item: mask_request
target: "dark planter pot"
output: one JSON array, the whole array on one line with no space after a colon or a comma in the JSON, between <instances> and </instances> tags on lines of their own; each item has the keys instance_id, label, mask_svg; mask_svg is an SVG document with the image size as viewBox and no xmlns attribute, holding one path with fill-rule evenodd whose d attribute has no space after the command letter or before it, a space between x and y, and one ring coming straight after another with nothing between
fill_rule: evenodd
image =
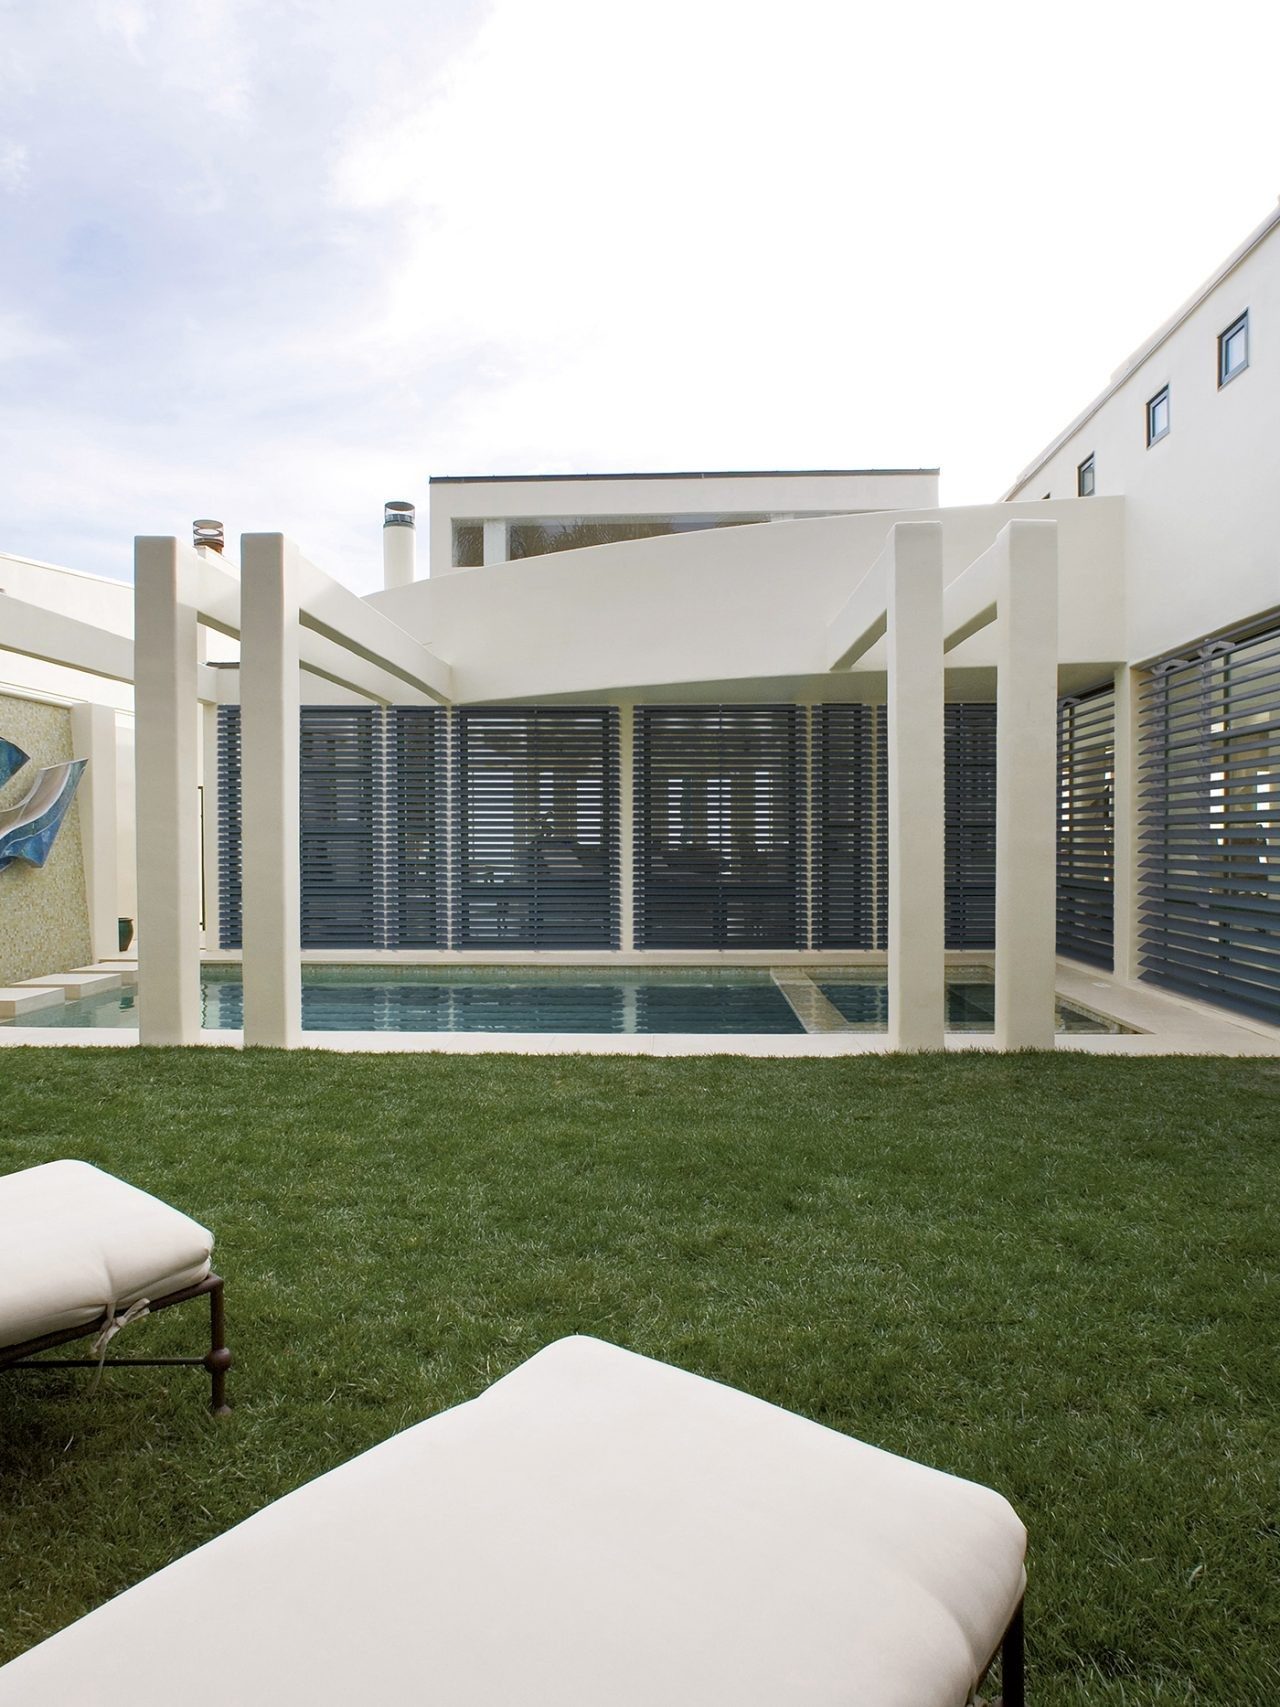
<instances>
[{"instance_id":1,"label":"dark planter pot","mask_svg":"<svg viewBox=\"0 0 1280 1707\"><path fill-rule=\"evenodd\" d=\"M128 950L132 942L134 934L134 922L132 918L121 917L118 921L118 944L119 952L123 953Z\"/></svg>"}]
</instances>

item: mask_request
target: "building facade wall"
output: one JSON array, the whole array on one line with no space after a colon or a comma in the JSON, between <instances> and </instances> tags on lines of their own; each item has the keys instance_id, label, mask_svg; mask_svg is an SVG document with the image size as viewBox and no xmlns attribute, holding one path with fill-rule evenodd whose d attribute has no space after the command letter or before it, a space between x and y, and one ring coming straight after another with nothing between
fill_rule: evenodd
<instances>
[{"instance_id":1,"label":"building facade wall","mask_svg":"<svg viewBox=\"0 0 1280 1707\"><path fill-rule=\"evenodd\" d=\"M1280 212L1189 311L1182 313L1121 371L1123 379L1075 425L1049 455L1031 466L1007 495L1014 500L1075 497L1078 465L1092 455L1098 496L1123 495L1125 502L1125 577L1127 657L1136 664L1280 606L1280 494L1275 448L1280 439ZM1224 386L1218 384L1218 336L1247 309L1249 316L1249 366ZM1146 404L1166 384L1170 392L1170 429L1166 437L1147 447Z\"/></svg>"},{"instance_id":2,"label":"building facade wall","mask_svg":"<svg viewBox=\"0 0 1280 1707\"><path fill-rule=\"evenodd\" d=\"M92 956L78 801L73 801L45 865L38 869L18 860L0 872L0 986L85 964ZM0 733L27 753L31 761L0 789L0 808L13 806L28 792L33 768L66 761L76 756L73 750L70 708L14 696L0 695Z\"/></svg>"}]
</instances>

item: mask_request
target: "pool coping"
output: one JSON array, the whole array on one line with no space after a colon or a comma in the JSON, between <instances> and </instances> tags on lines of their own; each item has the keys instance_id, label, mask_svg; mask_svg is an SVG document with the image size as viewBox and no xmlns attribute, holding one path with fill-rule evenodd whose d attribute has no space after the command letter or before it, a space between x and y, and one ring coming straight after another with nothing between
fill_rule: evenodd
<instances>
[{"instance_id":1,"label":"pool coping","mask_svg":"<svg viewBox=\"0 0 1280 1707\"><path fill-rule=\"evenodd\" d=\"M525 1055L576 1054L668 1057L718 1055L752 1058L822 1058L893 1053L885 1034L845 1030L796 1034L668 1034L432 1032L306 1032L300 1048L345 1053L521 1054ZM1136 1029L1128 1034L1060 1033L1055 1040L1056 1050L1123 1056L1191 1055L1280 1057L1280 1029L1073 962L1057 961L1057 994L1069 1001ZM48 1028L0 1025L0 1047L138 1047L136 1028ZM946 1033L944 1048L949 1052L997 1052L989 1033ZM243 1032L207 1032L194 1047L243 1049ZM827 968L851 964L850 960L826 961ZM775 966L796 965L780 956ZM980 957L968 955L967 963L980 964Z\"/></svg>"}]
</instances>

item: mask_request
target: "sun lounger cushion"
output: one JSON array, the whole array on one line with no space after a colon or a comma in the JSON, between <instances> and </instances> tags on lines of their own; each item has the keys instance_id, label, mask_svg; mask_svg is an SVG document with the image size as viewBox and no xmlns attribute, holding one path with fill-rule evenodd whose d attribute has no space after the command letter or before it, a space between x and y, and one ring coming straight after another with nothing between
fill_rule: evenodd
<instances>
[{"instance_id":1,"label":"sun lounger cushion","mask_svg":"<svg viewBox=\"0 0 1280 1707\"><path fill-rule=\"evenodd\" d=\"M0 1348L97 1321L108 1308L117 1314L143 1298L157 1298L199 1282L209 1273L213 1236L195 1221L152 1196L82 1161L61 1160L0 1177Z\"/></svg>"},{"instance_id":2,"label":"sun lounger cushion","mask_svg":"<svg viewBox=\"0 0 1280 1707\"><path fill-rule=\"evenodd\" d=\"M349 1707L349 1703L495 1707L961 1707L1017 1606L1023 1587L1024 1527L997 1493L885 1453L727 1388L589 1338L555 1342L474 1400L416 1426L275 1503L0 1670L0 1707L226 1707Z\"/></svg>"}]
</instances>

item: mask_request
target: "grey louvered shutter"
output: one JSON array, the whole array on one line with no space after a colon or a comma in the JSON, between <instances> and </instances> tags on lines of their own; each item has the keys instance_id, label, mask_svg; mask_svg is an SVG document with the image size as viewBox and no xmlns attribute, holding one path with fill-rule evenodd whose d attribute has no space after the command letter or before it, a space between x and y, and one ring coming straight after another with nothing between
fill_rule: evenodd
<instances>
[{"instance_id":1,"label":"grey louvered shutter","mask_svg":"<svg viewBox=\"0 0 1280 1707\"><path fill-rule=\"evenodd\" d=\"M1083 697L1066 697L1059 703L1059 777L1057 859L1057 952L1110 969L1114 950L1114 814L1115 696L1114 687Z\"/></svg>"},{"instance_id":2,"label":"grey louvered shutter","mask_svg":"<svg viewBox=\"0 0 1280 1707\"><path fill-rule=\"evenodd\" d=\"M637 947L712 948L801 947L806 927L804 904L802 714L796 706L637 707L635 731L635 929Z\"/></svg>"},{"instance_id":3,"label":"grey louvered shutter","mask_svg":"<svg viewBox=\"0 0 1280 1707\"><path fill-rule=\"evenodd\" d=\"M1142 978L1178 992L1216 1002L1273 1023L1280 1021L1280 628L1223 638L1159 663L1151 672L1143 694L1140 772L1140 949Z\"/></svg>"},{"instance_id":4,"label":"grey louvered shutter","mask_svg":"<svg viewBox=\"0 0 1280 1707\"><path fill-rule=\"evenodd\" d=\"M464 708L456 713L454 764L454 942L457 947L511 949L616 947L618 942L618 715L615 707Z\"/></svg>"},{"instance_id":5,"label":"grey louvered shutter","mask_svg":"<svg viewBox=\"0 0 1280 1707\"><path fill-rule=\"evenodd\" d=\"M883 705L831 704L815 707L812 776L814 891L813 946L821 948L883 949L886 945L887 845L887 717Z\"/></svg>"},{"instance_id":6,"label":"grey louvered shutter","mask_svg":"<svg viewBox=\"0 0 1280 1707\"><path fill-rule=\"evenodd\" d=\"M945 942L948 949L991 949L995 942L995 829L996 709L994 703L949 703L944 710L945 756Z\"/></svg>"},{"instance_id":7,"label":"grey louvered shutter","mask_svg":"<svg viewBox=\"0 0 1280 1707\"><path fill-rule=\"evenodd\" d=\"M301 942L304 949L381 947L375 865L375 826L381 805L383 714L373 706L302 707L300 722L300 874Z\"/></svg>"},{"instance_id":8,"label":"grey louvered shutter","mask_svg":"<svg viewBox=\"0 0 1280 1707\"><path fill-rule=\"evenodd\" d=\"M240 709L238 705L222 705L217 710L219 943L223 949L239 949L242 945L241 814L241 766Z\"/></svg>"}]
</instances>

